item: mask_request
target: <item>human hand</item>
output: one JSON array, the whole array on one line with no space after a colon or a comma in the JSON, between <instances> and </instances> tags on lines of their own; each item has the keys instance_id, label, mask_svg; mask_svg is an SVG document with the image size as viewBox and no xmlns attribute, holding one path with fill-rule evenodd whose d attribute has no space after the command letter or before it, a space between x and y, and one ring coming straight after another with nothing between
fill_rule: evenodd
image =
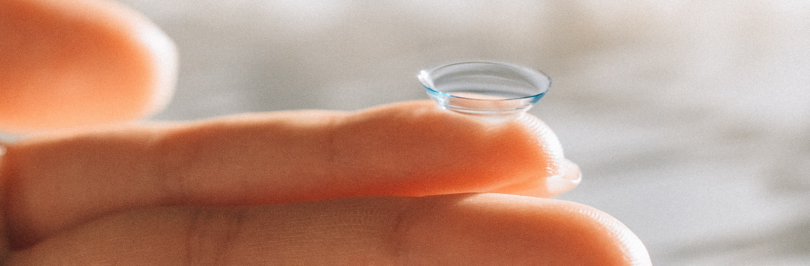
<instances>
[{"instance_id":1,"label":"human hand","mask_svg":"<svg viewBox=\"0 0 810 266\"><path fill-rule=\"evenodd\" d=\"M0 261L6 265L159 265L372 264L433 265L518 264L607 265L650 264L644 245L622 224L603 212L575 203L547 199L574 187L579 177L577 167L563 158L559 142L544 124L530 115L509 123L494 125L440 110L428 101L393 104L355 113L312 111L249 114L206 121L177 124L118 125L30 135L20 142L5 144L7 152L0 160L0 212ZM127 75L117 95L95 93L110 88L104 83L89 83L72 98L28 96L52 94L26 87L34 78L1 79L0 86L0 99L0 127L41 128L98 123L130 118L154 107L162 98L158 84L165 83L166 69L161 63L159 49L147 47L142 53L124 53L136 62L148 62ZM140 104L93 107L109 111L110 116L98 116L98 110L68 109L55 118L32 119L32 108L70 103L79 107L139 94ZM0 13L19 3L47 3L66 10L93 10L98 1L7 0L0 3ZM53 71L84 71L77 76L96 81L98 68L84 67L104 58L105 49L74 60L79 67L57 68ZM4 71L37 59L27 52L7 66ZM90 31L103 41L135 35L124 30L110 36ZM117 11L87 25L105 25L119 17ZM116 39L110 47L133 48ZM143 77L152 77L152 85L139 84ZM60 67L64 61L43 61ZM50 85L72 84L51 80ZM143 29L120 26L107 29ZM62 47L57 39L48 45ZM12 18L5 12L0 19Z\"/></svg>"},{"instance_id":2,"label":"human hand","mask_svg":"<svg viewBox=\"0 0 810 266\"><path fill-rule=\"evenodd\" d=\"M649 262L643 244L622 224L603 212L575 203L533 197L482 193L496 191L551 197L573 187L576 181L558 177L562 173L578 173L575 165L565 162L553 133L537 119L527 115L515 121L494 125L438 109L431 101L393 104L356 113L310 111L252 114L184 124L132 125L46 134L8 145L3 167L6 231L11 249L9 265L49 265L124 264L130 265L285 264L460 264L567 264L620 265Z\"/></svg>"}]
</instances>

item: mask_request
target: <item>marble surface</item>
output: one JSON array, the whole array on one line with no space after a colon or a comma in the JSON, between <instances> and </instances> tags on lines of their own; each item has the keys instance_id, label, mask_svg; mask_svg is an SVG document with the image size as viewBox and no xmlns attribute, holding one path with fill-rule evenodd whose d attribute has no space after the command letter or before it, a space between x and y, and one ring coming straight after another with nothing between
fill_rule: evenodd
<instances>
[{"instance_id":1,"label":"marble surface","mask_svg":"<svg viewBox=\"0 0 810 266\"><path fill-rule=\"evenodd\" d=\"M810 265L810 100L810 2L794 0L724 1L667 1L645 0L593 1L578 0L508 1L400 1L122 0L155 21L175 40L181 52L181 69L175 98L168 108L150 119L159 120L188 120L242 112L316 108L352 110L390 102L427 98L414 76L422 68L445 62L470 59L491 59L509 61L541 69L555 81L549 94L532 113L545 120L556 131L566 150L566 156L581 165L585 177L580 187L559 197L594 206L619 218L646 243L655 265Z\"/></svg>"}]
</instances>

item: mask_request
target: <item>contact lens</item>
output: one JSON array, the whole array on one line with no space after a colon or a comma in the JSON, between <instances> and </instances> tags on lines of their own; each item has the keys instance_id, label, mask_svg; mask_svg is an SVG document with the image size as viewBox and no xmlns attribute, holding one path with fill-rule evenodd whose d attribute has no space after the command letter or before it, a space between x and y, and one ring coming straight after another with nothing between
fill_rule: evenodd
<instances>
[{"instance_id":1,"label":"contact lens","mask_svg":"<svg viewBox=\"0 0 810 266\"><path fill-rule=\"evenodd\" d=\"M468 61L437 66L420 71L418 78L429 96L438 103L441 108L459 113L478 117L495 122L508 121L524 113L537 103L547 92L551 84L550 78L544 74L527 67L510 63L491 61Z\"/></svg>"}]
</instances>

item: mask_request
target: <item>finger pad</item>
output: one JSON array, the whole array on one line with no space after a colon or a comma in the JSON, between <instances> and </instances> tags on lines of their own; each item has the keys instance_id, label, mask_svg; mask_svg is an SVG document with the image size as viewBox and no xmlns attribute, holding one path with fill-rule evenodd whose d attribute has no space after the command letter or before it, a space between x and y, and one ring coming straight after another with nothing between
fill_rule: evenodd
<instances>
[{"instance_id":1,"label":"finger pad","mask_svg":"<svg viewBox=\"0 0 810 266\"><path fill-rule=\"evenodd\" d=\"M440 205L426 210L422 219L412 226L408 246L414 249L409 251L422 256L412 259L424 261L438 260L438 264L450 263L459 264L553 265L649 265L649 256L641 241L624 225L609 215L587 206L570 202L503 195L484 194L467 196L449 205Z\"/></svg>"},{"instance_id":2,"label":"finger pad","mask_svg":"<svg viewBox=\"0 0 810 266\"><path fill-rule=\"evenodd\" d=\"M351 156L340 156L340 158L350 158L354 161L341 162L342 165L355 165L366 167L368 175L385 175L385 183L376 184L379 195L391 195L392 191L400 191L395 195L419 196L440 194L489 191L508 184L533 181L534 187L541 185L536 180L557 175L562 155L556 138L552 139L553 133L538 134L534 126L522 121L494 125L472 118L441 110L434 105L417 102L362 112L362 118L355 122L350 118L343 137L338 139L339 150L352 152ZM370 191L376 188L367 188L362 191ZM398 173L399 178L391 173Z\"/></svg>"},{"instance_id":3,"label":"finger pad","mask_svg":"<svg viewBox=\"0 0 810 266\"><path fill-rule=\"evenodd\" d=\"M13 0L0 2L0 32L4 36L0 41L0 125L1 130L16 132L96 124L136 119L153 110L155 105L159 105L166 93L167 79L173 79L173 65L176 56L172 42L146 19L131 11L109 2L80 0L62 1L22 1Z\"/></svg>"}]
</instances>

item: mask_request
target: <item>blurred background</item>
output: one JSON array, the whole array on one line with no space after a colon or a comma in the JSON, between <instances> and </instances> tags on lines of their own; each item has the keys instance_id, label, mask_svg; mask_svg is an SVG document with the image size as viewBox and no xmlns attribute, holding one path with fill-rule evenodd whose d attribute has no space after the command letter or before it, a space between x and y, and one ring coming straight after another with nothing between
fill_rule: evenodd
<instances>
[{"instance_id":1,"label":"blurred background","mask_svg":"<svg viewBox=\"0 0 810 266\"><path fill-rule=\"evenodd\" d=\"M559 198L588 204L614 215L643 239L656 265L810 265L810 0L699 1L628 0L606 1L564 0L451 1L241 0L120 0L152 19L174 39L180 50L180 74L175 98L166 110L153 116L153 120L189 120L236 113L310 108L352 110L398 101L428 99L415 77L420 69L446 62L473 59L509 61L539 69L553 78L552 90L531 113L546 121L556 131L566 150L566 156L580 165L585 176L581 186Z\"/></svg>"}]
</instances>

